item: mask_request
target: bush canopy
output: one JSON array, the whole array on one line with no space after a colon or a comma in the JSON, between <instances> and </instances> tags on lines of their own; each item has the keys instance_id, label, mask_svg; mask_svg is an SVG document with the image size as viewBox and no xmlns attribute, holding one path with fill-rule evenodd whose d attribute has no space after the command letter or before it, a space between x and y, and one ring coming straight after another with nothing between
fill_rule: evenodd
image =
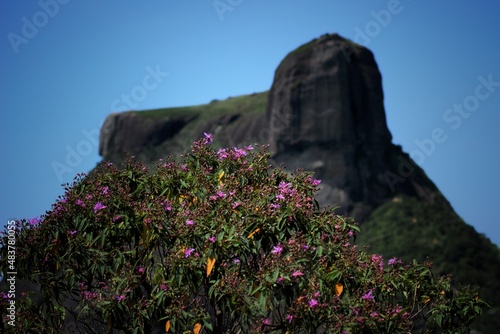
<instances>
[{"instance_id":1,"label":"bush canopy","mask_svg":"<svg viewBox=\"0 0 500 334\"><path fill-rule=\"evenodd\" d=\"M467 332L469 324L479 315L484 304L475 289L467 287L455 288L449 276L434 277L429 264L405 263L396 258L386 259L356 247L355 238L359 228L351 218L336 215L333 208L320 209L314 197L321 183L310 174L301 170L289 175L282 167L270 168L267 146L218 149L211 149L212 135L206 133L178 163L172 158L160 162L150 171L132 158L119 168L111 163L103 163L88 176L79 175L47 213L39 218L18 221L13 239L11 231L5 231L1 240L0 269L6 277L13 262L7 246L15 244L15 265L19 288L32 286L14 297L6 289L0 301L4 333L59 333L63 332L106 333L370 333L433 332L454 333Z\"/></svg>"}]
</instances>

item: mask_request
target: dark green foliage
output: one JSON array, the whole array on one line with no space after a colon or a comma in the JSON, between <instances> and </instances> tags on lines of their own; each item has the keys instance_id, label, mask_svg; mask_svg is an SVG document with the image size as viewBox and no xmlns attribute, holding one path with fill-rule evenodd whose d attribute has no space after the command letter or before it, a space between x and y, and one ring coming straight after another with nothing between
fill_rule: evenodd
<instances>
[{"instance_id":1,"label":"dark green foliage","mask_svg":"<svg viewBox=\"0 0 500 334\"><path fill-rule=\"evenodd\" d=\"M399 256L406 261L414 259L418 261L429 261L433 263L433 270L440 274L451 273L457 282L481 286L480 293L493 307L485 313L473 327L487 333L493 332L500 327L500 309L498 305L500 298L500 266L491 264L500 263L500 257L489 240L474 231L473 227L466 224L455 214L451 207L418 200L412 197L399 196L377 208L362 226L363 233L359 235L358 241L363 245L369 245L369 250L388 257Z\"/></svg>"}]
</instances>

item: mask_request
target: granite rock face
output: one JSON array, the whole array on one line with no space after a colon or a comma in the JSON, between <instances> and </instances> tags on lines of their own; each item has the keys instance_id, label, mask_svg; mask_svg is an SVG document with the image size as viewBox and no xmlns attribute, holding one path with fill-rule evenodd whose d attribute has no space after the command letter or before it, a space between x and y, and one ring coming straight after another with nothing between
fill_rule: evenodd
<instances>
[{"instance_id":1,"label":"granite rock face","mask_svg":"<svg viewBox=\"0 0 500 334\"><path fill-rule=\"evenodd\" d=\"M186 116L166 117L155 119L142 117L133 111L128 113L113 113L107 117L101 129L99 148L99 153L102 157L109 158L127 154L139 154L146 149L157 146L163 142L175 136L193 117Z\"/></svg>"},{"instance_id":2,"label":"granite rock face","mask_svg":"<svg viewBox=\"0 0 500 334\"><path fill-rule=\"evenodd\" d=\"M266 114L271 130L271 147L276 161L284 162L289 169L299 167L316 172L315 176L323 181L324 188L318 197L322 204L338 205L342 211L362 220L375 206L394 196L394 192L402 192L427 198L438 192L433 183L405 157L401 149L391 143L392 137L387 126L383 101L382 77L371 51L337 35L325 35L302 46L285 57L276 71L269 97ZM412 174L403 176L389 172L397 169L398 157L408 163L407 168L414 169Z\"/></svg>"}]
</instances>

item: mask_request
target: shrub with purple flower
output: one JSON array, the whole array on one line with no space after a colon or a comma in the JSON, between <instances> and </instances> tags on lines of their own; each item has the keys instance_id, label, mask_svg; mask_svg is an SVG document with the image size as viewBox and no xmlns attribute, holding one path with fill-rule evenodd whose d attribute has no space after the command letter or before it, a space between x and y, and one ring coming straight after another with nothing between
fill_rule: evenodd
<instances>
[{"instance_id":1,"label":"shrub with purple flower","mask_svg":"<svg viewBox=\"0 0 500 334\"><path fill-rule=\"evenodd\" d=\"M478 316L484 304L473 288L454 289L450 277L435 277L426 264L405 264L396 258L390 259L385 268L382 256L358 250L353 243L358 228L353 219L335 214L334 210L317 208L314 199L320 181L300 169L291 175L280 168L270 168L266 146L250 146L212 150L213 135L205 132L181 161L161 161L151 170L132 159L120 167L110 163L101 164L90 176L79 175L52 209L37 220L22 221L16 237L16 267L18 278L37 283L45 294L38 307L33 307L33 295L26 294L16 301L17 325L11 332L28 333L34 332L59 333L71 322L85 328L100 328L101 332L150 333L157 328L168 328L169 333L191 331L200 324L202 333L247 333L274 332L308 333L314 328L333 333L366 333L408 332L416 324L429 331L459 332ZM0 270L5 272L9 267L8 235L3 233L0 246ZM74 300L77 305L67 312L58 302L62 297ZM0 297L0 314L5 317L9 299Z\"/></svg>"}]
</instances>

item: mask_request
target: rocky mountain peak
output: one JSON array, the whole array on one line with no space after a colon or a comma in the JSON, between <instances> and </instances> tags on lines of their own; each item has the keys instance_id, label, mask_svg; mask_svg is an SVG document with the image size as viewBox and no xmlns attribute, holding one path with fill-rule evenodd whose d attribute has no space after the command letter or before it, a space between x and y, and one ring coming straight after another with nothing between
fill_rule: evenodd
<instances>
[{"instance_id":1,"label":"rocky mountain peak","mask_svg":"<svg viewBox=\"0 0 500 334\"><path fill-rule=\"evenodd\" d=\"M267 104L266 115L271 131L271 147L276 161L283 161L288 168L302 167L314 171L316 176L324 181L325 187L318 198L324 204L339 205L342 212L353 214L360 220L371 212L371 208L394 196L396 191L424 197L432 196L438 192L433 183L406 157L406 168L414 170L403 178L391 172L397 169L397 155L405 156L398 146L391 144L392 136L387 126L383 100L382 77L371 51L336 34L325 35L301 46L287 55L277 68Z\"/></svg>"}]
</instances>

